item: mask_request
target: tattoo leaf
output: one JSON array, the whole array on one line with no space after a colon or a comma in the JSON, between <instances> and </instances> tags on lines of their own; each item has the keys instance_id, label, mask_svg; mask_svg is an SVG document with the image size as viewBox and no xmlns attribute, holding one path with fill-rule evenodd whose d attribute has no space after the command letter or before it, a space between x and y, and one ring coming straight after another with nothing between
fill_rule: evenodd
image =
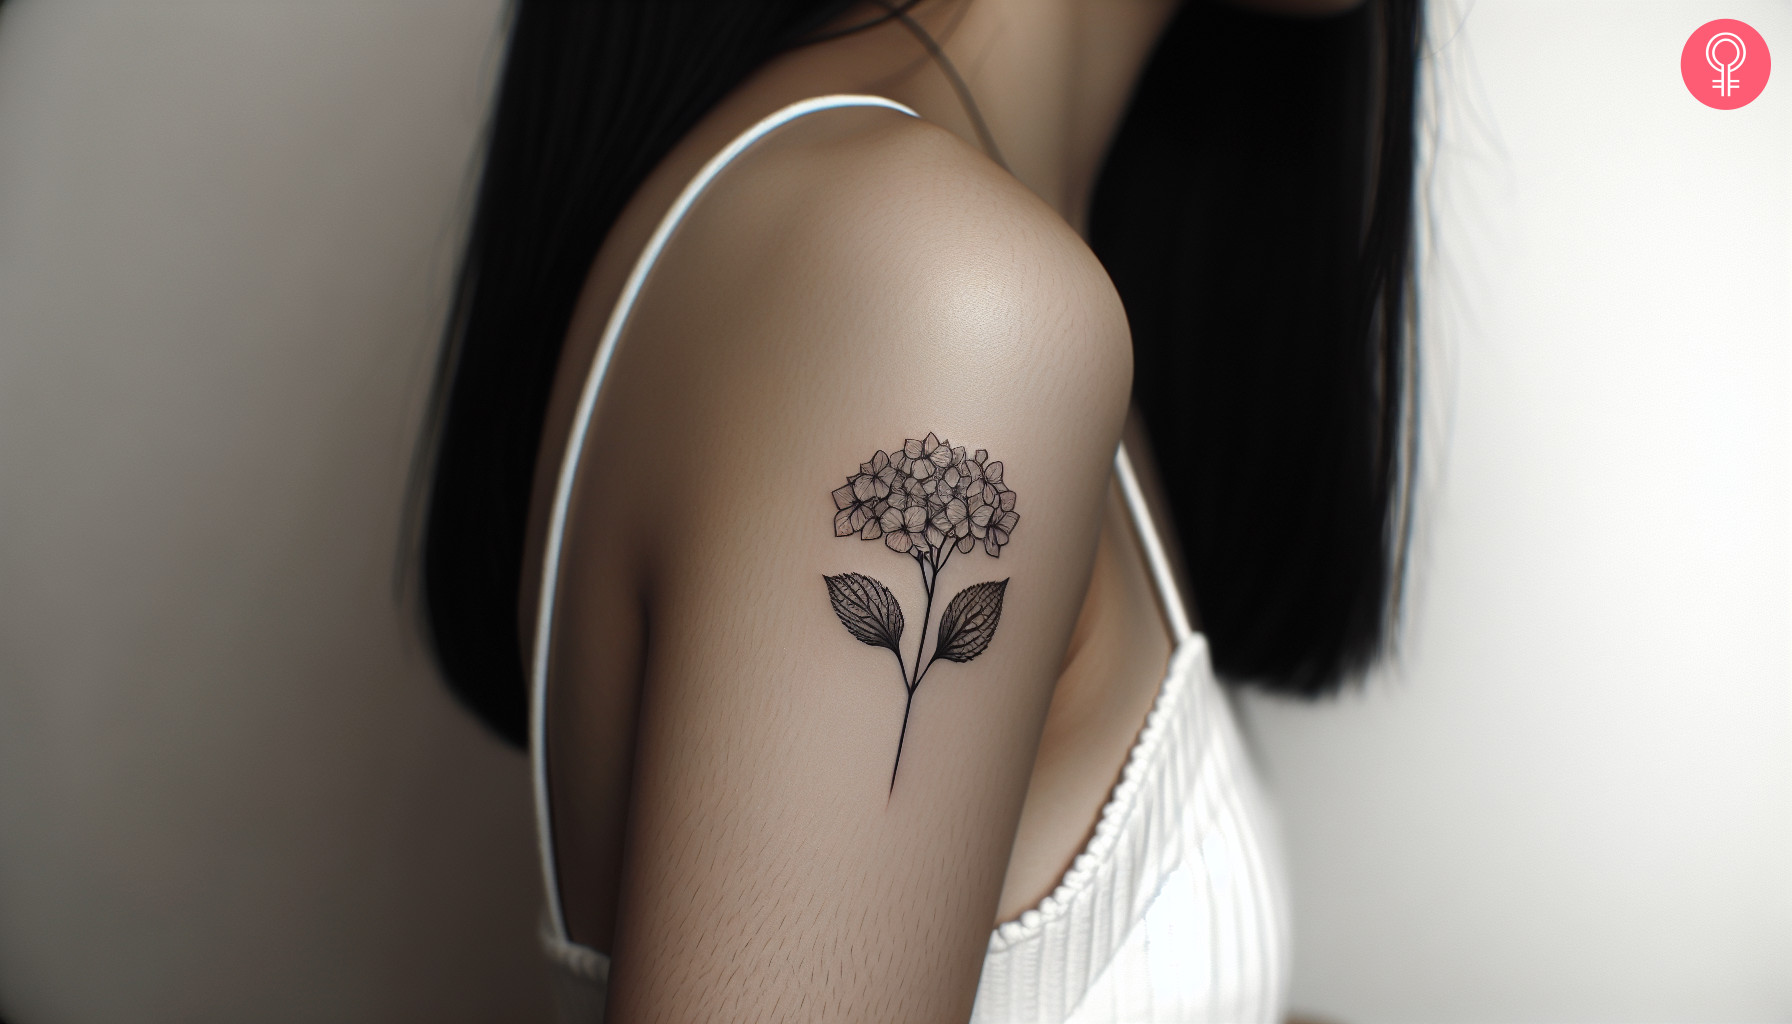
<instances>
[{"instance_id":1,"label":"tattoo leaf","mask_svg":"<svg viewBox=\"0 0 1792 1024\"><path fill-rule=\"evenodd\" d=\"M992 640L1001 614L1007 579L972 585L959 592L948 605L941 617L935 657L961 663L969 661L983 653Z\"/></svg>"},{"instance_id":2,"label":"tattoo leaf","mask_svg":"<svg viewBox=\"0 0 1792 1024\"><path fill-rule=\"evenodd\" d=\"M833 610L851 635L866 645L884 647L899 653L898 646L905 624L899 604L891 591L877 580L858 573L824 576Z\"/></svg>"}]
</instances>

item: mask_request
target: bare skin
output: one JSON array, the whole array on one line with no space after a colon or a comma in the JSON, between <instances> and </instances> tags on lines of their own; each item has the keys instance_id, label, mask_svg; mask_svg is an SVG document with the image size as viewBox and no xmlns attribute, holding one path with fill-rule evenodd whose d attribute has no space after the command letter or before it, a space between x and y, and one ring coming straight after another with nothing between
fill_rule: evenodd
<instances>
[{"instance_id":1,"label":"bare skin","mask_svg":"<svg viewBox=\"0 0 1792 1024\"><path fill-rule=\"evenodd\" d=\"M584 458L563 568L547 737L562 891L572 937L613 954L610 1019L966 1019L988 930L1048 895L1087 840L1160 685L1172 645L1139 547L1111 477L1111 456L1125 426L1131 347L1118 297L1081 239L1094 177L1151 45L1175 10L1174 0L979 0L924 5L916 12L964 74L1008 166L992 163L947 81L894 23L788 55L757 72L695 127L643 184L600 250L574 315L544 434L523 592L523 636L531 636L545 513L578 390L622 281L660 216L700 164L751 123L791 101L828 93L877 93L913 107L921 120L874 108L814 114L768 137L719 180L662 257L619 348ZM882 546L834 536L828 492L876 446L931 430L1001 455L1029 510L997 564L950 563L951 586L1010 577L1000 632L977 660L929 677L905 725L901 788L891 788L891 758L906 699L890 661L843 633L819 584L824 574L883 572ZM1149 451L1134 431L1127 443L1149 482ZM921 587L896 593L919 621Z\"/></svg>"}]
</instances>

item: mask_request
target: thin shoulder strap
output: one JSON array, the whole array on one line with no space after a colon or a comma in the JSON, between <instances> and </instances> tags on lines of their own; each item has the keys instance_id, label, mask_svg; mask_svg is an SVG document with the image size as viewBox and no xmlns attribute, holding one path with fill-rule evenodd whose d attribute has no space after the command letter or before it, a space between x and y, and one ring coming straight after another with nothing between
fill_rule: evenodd
<instances>
[{"instance_id":1,"label":"thin shoulder strap","mask_svg":"<svg viewBox=\"0 0 1792 1024\"><path fill-rule=\"evenodd\" d=\"M755 142L784 124L813 112L840 107L884 107L918 117L914 110L888 99L870 95L837 94L806 99L780 109L748 128L704 165L668 209L636 261L605 326L581 394L559 470L548 523L531 664L530 739L538 844L552 937L567 942L553 842L547 776L545 707L557 590L568 511L595 406L619 338L628 321L646 279L677 226L704 191L724 168Z\"/></svg>"},{"instance_id":2,"label":"thin shoulder strap","mask_svg":"<svg viewBox=\"0 0 1792 1024\"><path fill-rule=\"evenodd\" d=\"M1170 567L1166 551L1138 481L1123 441L1116 450L1115 470L1136 532L1139 536L1164 613L1172 632L1175 645L1179 648L1195 634Z\"/></svg>"}]
</instances>

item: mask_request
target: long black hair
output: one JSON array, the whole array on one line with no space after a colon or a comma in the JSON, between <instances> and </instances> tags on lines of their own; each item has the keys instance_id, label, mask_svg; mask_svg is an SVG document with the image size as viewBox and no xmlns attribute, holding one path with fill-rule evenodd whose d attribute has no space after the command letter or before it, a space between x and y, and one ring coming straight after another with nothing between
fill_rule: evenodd
<instances>
[{"instance_id":1,"label":"long black hair","mask_svg":"<svg viewBox=\"0 0 1792 1024\"><path fill-rule=\"evenodd\" d=\"M1152 55L1104 166L1091 209L1091 244L1118 287L1134 332L1136 401L1148 425L1216 668L1226 678L1302 695L1319 695L1356 674L1382 650L1396 614L1407 534L1413 414L1410 268L1419 0L1371 0L1346 14L1298 19L1246 13L1214 0L1186 0ZM811 42L852 0L516 0L470 232L453 299L426 438L429 476L421 574L427 625L448 684L475 713L511 742L524 743L527 687L518 612L524 534L546 404L573 306L603 237L646 175L715 103L771 57Z\"/></svg>"}]
</instances>

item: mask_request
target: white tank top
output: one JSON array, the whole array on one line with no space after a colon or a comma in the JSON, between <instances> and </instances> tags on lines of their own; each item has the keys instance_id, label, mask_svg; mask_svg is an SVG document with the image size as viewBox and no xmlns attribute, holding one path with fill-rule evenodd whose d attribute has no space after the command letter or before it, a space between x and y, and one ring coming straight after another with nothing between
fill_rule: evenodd
<instances>
[{"instance_id":1,"label":"white tank top","mask_svg":"<svg viewBox=\"0 0 1792 1024\"><path fill-rule=\"evenodd\" d=\"M1051 895L990 934L972 1018L974 1024L1095 1024L1099 1022L1281 1022L1289 951L1286 898L1273 818L1260 790L1227 702L1213 676L1205 640L1192 627L1123 444L1116 452L1115 471L1175 642L1167 674L1092 837ZM704 165L668 210L637 260L604 329L578 405L551 506L531 666L530 728L538 843L547 896L542 941L555 967L556 1002L566 1024L603 1021L609 957L567 938L553 848L545 750L547 672L566 519L581 453L607 369L646 278L675 228L710 182L752 143L800 116L829 108L878 106L917 116L912 109L877 96L830 95L790 104L753 125Z\"/></svg>"}]
</instances>

